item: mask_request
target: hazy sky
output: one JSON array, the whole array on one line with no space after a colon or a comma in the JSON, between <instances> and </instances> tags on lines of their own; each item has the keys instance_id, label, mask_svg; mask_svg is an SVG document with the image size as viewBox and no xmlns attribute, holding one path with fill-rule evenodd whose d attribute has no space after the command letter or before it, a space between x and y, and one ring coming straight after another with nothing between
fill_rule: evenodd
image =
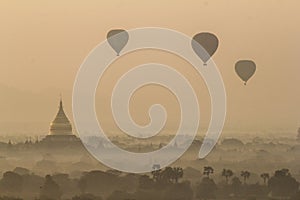
<instances>
[{"instance_id":1,"label":"hazy sky","mask_svg":"<svg viewBox=\"0 0 300 200\"><path fill-rule=\"evenodd\" d=\"M67 113L71 119L71 92L77 71L83 60L96 45L105 39L107 33L110 29L119 28L128 29L152 26L170 28L192 36L199 32L207 31L216 34L220 41L219 48L213 57L223 77L228 97L228 105L226 127L239 129L242 131L247 129L264 130L272 128L295 129L300 125L300 91L299 87L300 75L300 26L299 0L276 1L272 0L226 0L202 1L198 0L182 1L173 0L153 1L130 0L84 1L30 1L1 0L0 7L0 130L5 122L50 122L56 113L59 93L63 92ZM108 83L101 86L106 90L98 92L98 104L105 107L112 81L122 70L147 62L154 61L170 65L182 70L190 79L194 87L198 90L204 114L203 123L207 122L209 118L209 100L207 92L201 78L197 77L189 65L182 60L171 54L155 51L140 51L122 57L112 66L111 73L107 78ZM147 88L134 96L136 105L132 105L133 114L140 124L147 122L146 108L153 102L158 100L152 95L157 93L161 101L165 103L172 115L170 125L176 127L178 108L175 100L159 88ZM252 59L256 62L257 68L256 74L245 87L235 73L233 64L240 59ZM100 118L110 115L107 109L102 113L98 113Z\"/></svg>"}]
</instances>

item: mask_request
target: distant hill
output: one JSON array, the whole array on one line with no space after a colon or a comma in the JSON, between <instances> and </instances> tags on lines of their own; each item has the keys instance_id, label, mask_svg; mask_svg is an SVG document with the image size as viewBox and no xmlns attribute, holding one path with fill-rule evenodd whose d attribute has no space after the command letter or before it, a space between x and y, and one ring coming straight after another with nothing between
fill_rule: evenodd
<instances>
[{"instance_id":1,"label":"distant hill","mask_svg":"<svg viewBox=\"0 0 300 200\"><path fill-rule=\"evenodd\" d=\"M244 143L242 141L235 138L227 138L229 139L224 139L221 144L223 145L230 146L244 146Z\"/></svg>"}]
</instances>

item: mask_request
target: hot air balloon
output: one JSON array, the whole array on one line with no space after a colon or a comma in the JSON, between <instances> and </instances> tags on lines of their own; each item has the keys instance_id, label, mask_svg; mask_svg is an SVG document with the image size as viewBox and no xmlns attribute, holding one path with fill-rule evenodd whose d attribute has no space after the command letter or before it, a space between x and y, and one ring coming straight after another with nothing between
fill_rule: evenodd
<instances>
[{"instance_id":1,"label":"hot air balloon","mask_svg":"<svg viewBox=\"0 0 300 200\"><path fill-rule=\"evenodd\" d=\"M117 54L118 57L121 51L125 46L127 44L129 37L129 33L128 35L127 31L120 29L116 29L109 31L107 34L107 38L108 42L110 45L114 50Z\"/></svg>"},{"instance_id":2,"label":"hot air balloon","mask_svg":"<svg viewBox=\"0 0 300 200\"><path fill-rule=\"evenodd\" d=\"M246 85L247 81L252 77L256 70L256 65L253 61L249 60L239 60L235 65L235 70L238 76L244 81L244 85Z\"/></svg>"},{"instance_id":3,"label":"hot air balloon","mask_svg":"<svg viewBox=\"0 0 300 200\"><path fill-rule=\"evenodd\" d=\"M216 51L218 47L219 41L217 37L214 34L206 32L202 32L204 33L199 33L194 36L191 43L192 47L194 51L198 56L204 63L205 66L206 64L206 63L210 58ZM201 48L200 46L199 48L199 44L203 47ZM205 51L204 52L202 48L204 48Z\"/></svg>"}]
</instances>

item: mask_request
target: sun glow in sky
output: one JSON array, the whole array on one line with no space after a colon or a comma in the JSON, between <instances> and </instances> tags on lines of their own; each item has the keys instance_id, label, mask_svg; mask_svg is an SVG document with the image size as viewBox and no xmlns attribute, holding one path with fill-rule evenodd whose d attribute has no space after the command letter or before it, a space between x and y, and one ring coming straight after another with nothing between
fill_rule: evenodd
<instances>
[{"instance_id":1,"label":"sun glow in sky","mask_svg":"<svg viewBox=\"0 0 300 200\"><path fill-rule=\"evenodd\" d=\"M37 121L50 122L55 114L57 107L59 93L62 92L65 100L65 107L71 119L71 93L77 71L87 54L99 43L104 40L108 31L115 28L128 29L153 26L174 29L192 37L197 33L205 31L211 32L217 35L220 41L219 48L213 57L223 77L227 93L228 102L226 127L234 127L242 130L246 128L264 129L272 127L294 129L300 125L300 91L299 86L300 64L300 26L299 1L295 0L284 1L258 0L201 1L197 0L187 1L177 1L173 0L157 1L124 0L98 1L47 1L30 0L26 1L13 1L3 0L0 4L0 122L32 122ZM198 92L203 113L203 123L207 123L209 119L209 98L203 81L193 73L192 69L185 61L171 54L155 51L141 51L126 55L113 65L107 76L112 76L103 80L107 86L103 91L98 91L97 109L106 104L101 104L109 94L109 89L114 83L115 76L120 74L119 68L125 70L138 64L153 61L164 63L184 71ZM135 119L142 124L147 122L147 106L153 102L158 101L155 97L158 88L145 88L145 91L134 95L132 111ZM234 71L234 63L241 59L250 59L255 60L257 67L256 73L245 87ZM170 111L170 123L175 123L178 119L177 103L169 94L160 95L161 100ZM103 113L98 114L100 118L109 114L109 110L105 107Z\"/></svg>"}]
</instances>

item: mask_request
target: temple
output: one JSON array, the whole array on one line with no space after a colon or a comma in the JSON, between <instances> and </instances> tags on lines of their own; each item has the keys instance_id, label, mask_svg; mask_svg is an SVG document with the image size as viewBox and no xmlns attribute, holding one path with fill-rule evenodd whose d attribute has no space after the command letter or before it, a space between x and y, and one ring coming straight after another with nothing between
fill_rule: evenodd
<instances>
[{"instance_id":1,"label":"temple","mask_svg":"<svg viewBox=\"0 0 300 200\"><path fill-rule=\"evenodd\" d=\"M50 127L49 134L44 138L42 142L49 143L66 143L79 142L79 138L73 134L72 130L72 126L64 111L63 107L62 98L60 100L58 112L55 118L50 125Z\"/></svg>"}]
</instances>

